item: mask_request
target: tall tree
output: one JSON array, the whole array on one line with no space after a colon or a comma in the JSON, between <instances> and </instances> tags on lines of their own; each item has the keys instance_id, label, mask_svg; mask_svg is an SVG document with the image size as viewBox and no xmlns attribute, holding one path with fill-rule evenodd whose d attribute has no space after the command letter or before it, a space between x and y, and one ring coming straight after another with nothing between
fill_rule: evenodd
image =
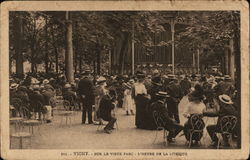
<instances>
[{"instance_id":1,"label":"tall tree","mask_svg":"<svg viewBox=\"0 0 250 160\"><path fill-rule=\"evenodd\" d=\"M70 12L66 11L65 17L66 23L66 53L64 54L66 54L65 58L66 56L65 62L66 60L66 73L67 81L70 83L74 81L74 74L73 70L74 72L73 63L73 53L72 36L72 21L70 16Z\"/></svg>"}]
</instances>

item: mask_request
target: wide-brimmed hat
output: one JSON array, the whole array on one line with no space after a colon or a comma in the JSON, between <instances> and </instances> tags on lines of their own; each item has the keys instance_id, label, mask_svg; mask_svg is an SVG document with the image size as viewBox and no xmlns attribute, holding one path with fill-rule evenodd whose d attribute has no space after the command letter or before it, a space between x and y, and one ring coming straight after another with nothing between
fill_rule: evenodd
<instances>
[{"instance_id":1,"label":"wide-brimmed hat","mask_svg":"<svg viewBox=\"0 0 250 160\"><path fill-rule=\"evenodd\" d=\"M16 83L14 83L10 85L10 89L16 89L18 86L18 84Z\"/></svg>"},{"instance_id":2,"label":"wide-brimmed hat","mask_svg":"<svg viewBox=\"0 0 250 160\"><path fill-rule=\"evenodd\" d=\"M49 80L48 79L44 79L43 82L43 84L48 84L49 82Z\"/></svg>"},{"instance_id":3,"label":"wide-brimmed hat","mask_svg":"<svg viewBox=\"0 0 250 160\"><path fill-rule=\"evenodd\" d=\"M135 80L134 79L130 79L129 82L130 83L135 83Z\"/></svg>"},{"instance_id":4,"label":"wide-brimmed hat","mask_svg":"<svg viewBox=\"0 0 250 160\"><path fill-rule=\"evenodd\" d=\"M159 86L163 85L161 83L161 77L154 77L152 80L152 84L154 84Z\"/></svg>"},{"instance_id":5,"label":"wide-brimmed hat","mask_svg":"<svg viewBox=\"0 0 250 160\"><path fill-rule=\"evenodd\" d=\"M125 83L123 84L126 88L131 89L132 87L129 83Z\"/></svg>"},{"instance_id":6,"label":"wide-brimmed hat","mask_svg":"<svg viewBox=\"0 0 250 160\"><path fill-rule=\"evenodd\" d=\"M155 69L154 71L153 69L153 75L159 75L159 73L160 75L159 70Z\"/></svg>"},{"instance_id":7,"label":"wide-brimmed hat","mask_svg":"<svg viewBox=\"0 0 250 160\"><path fill-rule=\"evenodd\" d=\"M173 80L177 79L175 78L177 77L173 74L169 74L168 77L168 79Z\"/></svg>"},{"instance_id":8,"label":"wide-brimmed hat","mask_svg":"<svg viewBox=\"0 0 250 160\"><path fill-rule=\"evenodd\" d=\"M225 94L221 95L220 94L219 99L220 101L226 104L233 104L233 102L229 96Z\"/></svg>"},{"instance_id":9,"label":"wide-brimmed hat","mask_svg":"<svg viewBox=\"0 0 250 160\"><path fill-rule=\"evenodd\" d=\"M106 78L102 76L101 76L97 79L97 83L101 83L106 81Z\"/></svg>"},{"instance_id":10,"label":"wide-brimmed hat","mask_svg":"<svg viewBox=\"0 0 250 160\"><path fill-rule=\"evenodd\" d=\"M142 79L145 78L145 74L142 72L138 71L136 74L136 75L138 79Z\"/></svg>"},{"instance_id":11,"label":"wide-brimmed hat","mask_svg":"<svg viewBox=\"0 0 250 160\"><path fill-rule=\"evenodd\" d=\"M34 90L39 90L40 88L40 86L38 85L33 85L32 88Z\"/></svg>"},{"instance_id":12,"label":"wide-brimmed hat","mask_svg":"<svg viewBox=\"0 0 250 160\"><path fill-rule=\"evenodd\" d=\"M83 76L91 74L91 71L88 69L85 70L85 71L80 74L83 75Z\"/></svg>"},{"instance_id":13,"label":"wide-brimmed hat","mask_svg":"<svg viewBox=\"0 0 250 160\"><path fill-rule=\"evenodd\" d=\"M64 88L71 88L71 84L67 83L68 84L65 84Z\"/></svg>"},{"instance_id":14,"label":"wide-brimmed hat","mask_svg":"<svg viewBox=\"0 0 250 160\"><path fill-rule=\"evenodd\" d=\"M231 80L231 77L229 75L225 75L224 78L226 80Z\"/></svg>"},{"instance_id":15,"label":"wide-brimmed hat","mask_svg":"<svg viewBox=\"0 0 250 160\"><path fill-rule=\"evenodd\" d=\"M157 93L156 92L156 96L163 97L168 97L170 96L166 93L168 92L160 91Z\"/></svg>"}]
</instances>

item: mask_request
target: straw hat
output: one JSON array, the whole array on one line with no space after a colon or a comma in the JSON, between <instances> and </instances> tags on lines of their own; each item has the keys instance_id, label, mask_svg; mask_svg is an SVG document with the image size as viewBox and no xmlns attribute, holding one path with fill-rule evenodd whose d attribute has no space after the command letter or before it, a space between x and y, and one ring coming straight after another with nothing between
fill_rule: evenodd
<instances>
[{"instance_id":1,"label":"straw hat","mask_svg":"<svg viewBox=\"0 0 250 160\"><path fill-rule=\"evenodd\" d=\"M105 82L106 80L106 78L102 76L101 76L97 79L97 83Z\"/></svg>"},{"instance_id":2,"label":"straw hat","mask_svg":"<svg viewBox=\"0 0 250 160\"><path fill-rule=\"evenodd\" d=\"M49 82L48 78L47 80L46 78L44 81L43 79L43 84L48 84Z\"/></svg>"},{"instance_id":3,"label":"straw hat","mask_svg":"<svg viewBox=\"0 0 250 160\"><path fill-rule=\"evenodd\" d=\"M231 80L231 77L229 75L225 75L224 78L226 80Z\"/></svg>"},{"instance_id":4,"label":"straw hat","mask_svg":"<svg viewBox=\"0 0 250 160\"><path fill-rule=\"evenodd\" d=\"M129 89L131 89L132 88L130 84L128 83L124 83L124 86L128 88Z\"/></svg>"},{"instance_id":5,"label":"straw hat","mask_svg":"<svg viewBox=\"0 0 250 160\"><path fill-rule=\"evenodd\" d=\"M166 93L168 92L158 91L160 92L156 93L156 96L163 97L168 97L170 96Z\"/></svg>"},{"instance_id":6,"label":"straw hat","mask_svg":"<svg viewBox=\"0 0 250 160\"><path fill-rule=\"evenodd\" d=\"M233 104L233 103L231 99L228 95L224 94L222 95L220 95L219 98L220 101L226 104Z\"/></svg>"},{"instance_id":7,"label":"straw hat","mask_svg":"<svg viewBox=\"0 0 250 160\"><path fill-rule=\"evenodd\" d=\"M17 83L13 83L12 85L11 83L10 89L15 89L19 86L18 85Z\"/></svg>"},{"instance_id":8,"label":"straw hat","mask_svg":"<svg viewBox=\"0 0 250 160\"><path fill-rule=\"evenodd\" d=\"M71 86L68 82L67 84L65 84L64 88L71 88Z\"/></svg>"}]
</instances>

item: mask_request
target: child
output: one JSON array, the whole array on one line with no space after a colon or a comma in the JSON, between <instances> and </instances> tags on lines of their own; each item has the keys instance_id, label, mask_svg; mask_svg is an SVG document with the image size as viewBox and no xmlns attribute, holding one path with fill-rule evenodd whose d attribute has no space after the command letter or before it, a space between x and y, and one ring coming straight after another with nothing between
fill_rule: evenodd
<instances>
[{"instance_id":1,"label":"child","mask_svg":"<svg viewBox=\"0 0 250 160\"><path fill-rule=\"evenodd\" d=\"M126 89L125 89L124 93L123 104L123 108L127 109L126 110L126 115L134 115L134 111L135 105L134 99L132 97L132 87L127 83L124 84L124 85Z\"/></svg>"}]
</instances>

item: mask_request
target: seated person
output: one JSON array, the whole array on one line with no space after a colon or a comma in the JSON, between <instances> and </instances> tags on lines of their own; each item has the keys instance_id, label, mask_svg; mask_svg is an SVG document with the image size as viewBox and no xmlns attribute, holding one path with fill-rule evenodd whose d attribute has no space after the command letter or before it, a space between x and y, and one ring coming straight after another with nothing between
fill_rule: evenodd
<instances>
[{"instance_id":1,"label":"seated person","mask_svg":"<svg viewBox=\"0 0 250 160\"><path fill-rule=\"evenodd\" d=\"M32 107L35 114L35 119L40 120L42 120L42 113L44 108L43 108L45 103L44 100L44 96L41 94L39 85L34 85L33 87L33 91L32 98L30 102L31 107Z\"/></svg>"},{"instance_id":2,"label":"seated person","mask_svg":"<svg viewBox=\"0 0 250 160\"><path fill-rule=\"evenodd\" d=\"M202 102L203 98L203 92L200 86L198 84L195 88L195 90L188 95L188 98L189 102L186 107L183 114L184 116L184 117L188 118L187 122L184 125L184 134L186 138L189 142L190 138L190 136L188 131L192 126L191 127L190 117L194 115L201 115L201 118L202 118L202 115L206 108L205 104ZM202 137L202 133L194 133L192 137L192 140L195 140L195 143L194 143L196 146ZM202 124L199 129L203 129L205 126L205 125L202 119L198 119L201 120L201 121ZM192 142L189 143L193 144Z\"/></svg>"},{"instance_id":3,"label":"seated person","mask_svg":"<svg viewBox=\"0 0 250 160\"><path fill-rule=\"evenodd\" d=\"M73 92L70 84L66 84L64 87L63 95L63 99L69 101L70 102L70 106L75 106L76 100L77 99L76 94L77 93ZM74 108L71 107L67 109L71 110Z\"/></svg>"},{"instance_id":4,"label":"seated person","mask_svg":"<svg viewBox=\"0 0 250 160\"><path fill-rule=\"evenodd\" d=\"M167 141L171 143L172 142L174 142L173 138L174 138L183 130L183 126L179 124L173 119L169 117L169 114L167 108L165 107L166 99L168 96L166 92L163 92L159 91L156 95L158 100L156 102L152 103L151 108L156 111L160 114L163 121L163 125L165 128L165 129L169 131L169 133L167 137Z\"/></svg>"},{"instance_id":5,"label":"seated person","mask_svg":"<svg viewBox=\"0 0 250 160\"><path fill-rule=\"evenodd\" d=\"M112 112L112 111L115 107L115 96L114 92L109 91L106 95L103 96L100 102L99 110L100 116L104 121L108 121L108 123L105 127L104 129L105 133L106 133L110 134L112 129L114 129L114 124L116 121L117 120L111 112Z\"/></svg>"},{"instance_id":6,"label":"seated person","mask_svg":"<svg viewBox=\"0 0 250 160\"><path fill-rule=\"evenodd\" d=\"M204 111L203 116L214 117L218 117L218 119L217 124L212 125L208 125L207 128L208 133L212 141L211 146L216 147L218 144L218 138L215 134L220 132L220 129L219 124L222 117L231 115L233 116L237 116L238 114L236 110L232 105L233 103L231 99L228 95L226 95L224 94L219 96L219 110L214 112L205 112ZM222 135L223 137L225 147L230 145L228 141L228 139L226 135Z\"/></svg>"}]
</instances>

